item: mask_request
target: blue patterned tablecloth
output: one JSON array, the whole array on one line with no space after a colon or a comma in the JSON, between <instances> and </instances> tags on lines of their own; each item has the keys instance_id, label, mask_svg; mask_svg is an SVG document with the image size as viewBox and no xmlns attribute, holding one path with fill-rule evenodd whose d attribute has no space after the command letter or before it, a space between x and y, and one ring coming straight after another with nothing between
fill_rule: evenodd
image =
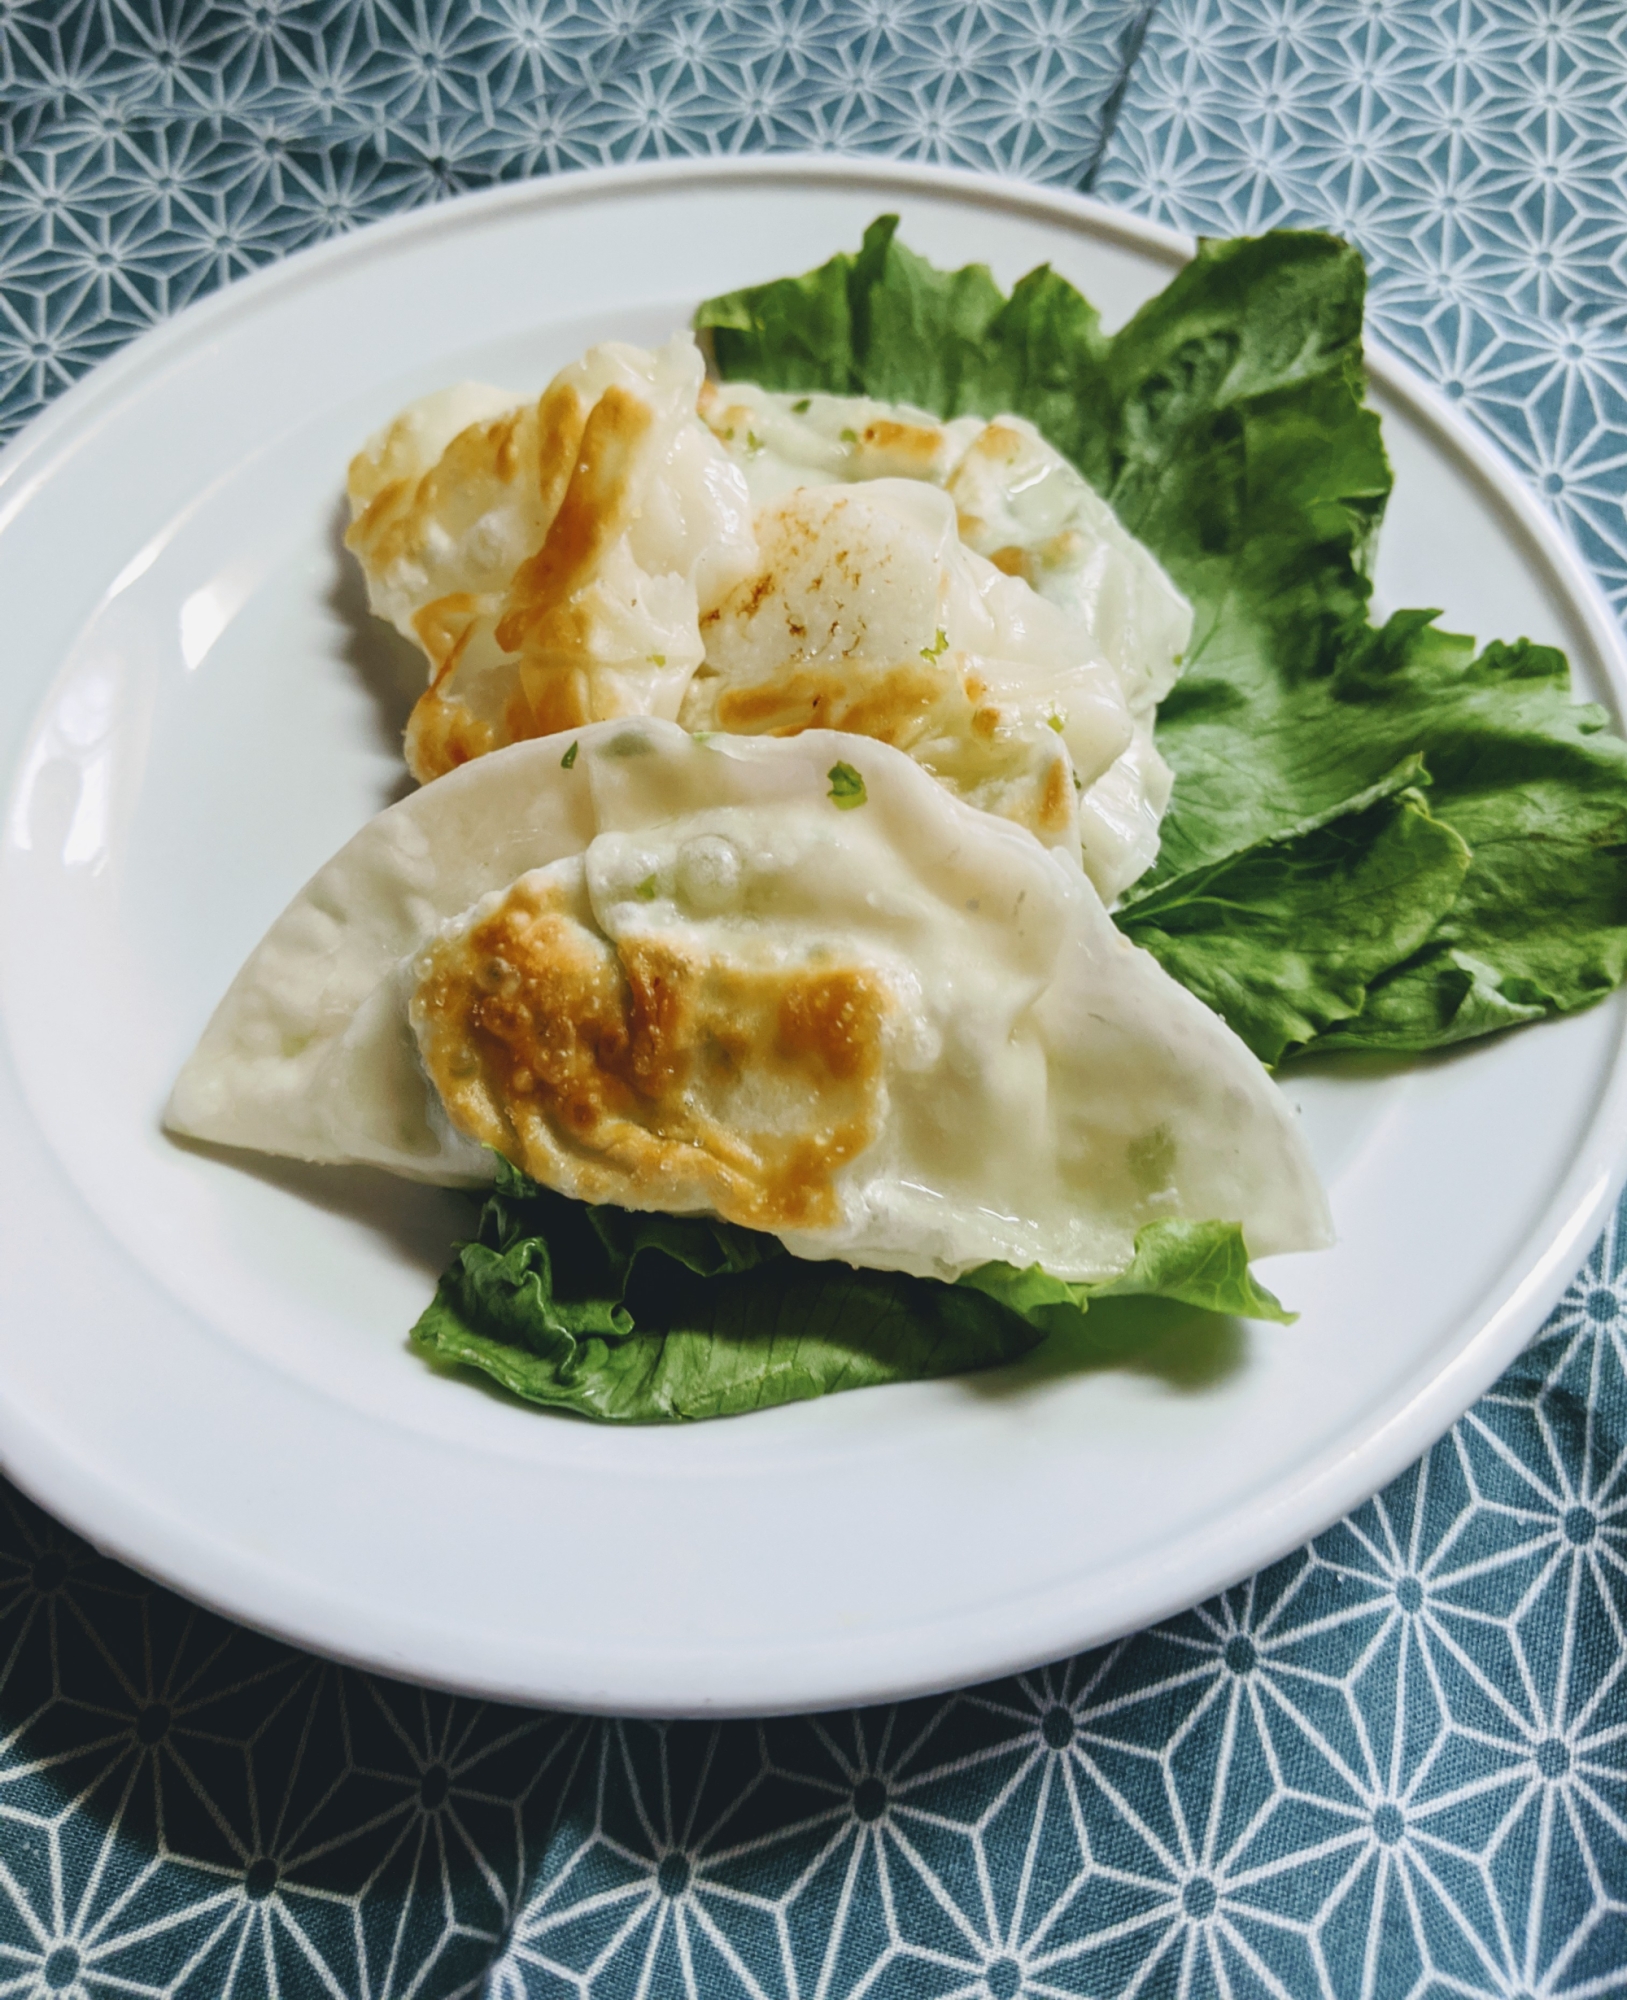
<instances>
[{"instance_id":1,"label":"blue patterned tablecloth","mask_svg":"<svg viewBox=\"0 0 1627 2000\"><path fill-rule=\"evenodd\" d=\"M571 1721L431 1694L321 1663L227 1625L103 1560L17 1495L0 1493L0 1994L368 1996L941 1996L1594 1996L1627 1994L1627 1243L1616 1225L1527 1355L1418 1467L1310 1547L1200 1609L1105 1651L944 1699L827 1718L711 1727ZM1627 10L1553 0L799 0L735 5L649 0L0 0L0 417L8 430L143 326L261 262L384 213L497 179L667 153L820 146L1016 171L1212 233L1314 221L1349 233L1370 256L1375 330L1436 378L1515 459L1627 607Z\"/></svg>"}]
</instances>

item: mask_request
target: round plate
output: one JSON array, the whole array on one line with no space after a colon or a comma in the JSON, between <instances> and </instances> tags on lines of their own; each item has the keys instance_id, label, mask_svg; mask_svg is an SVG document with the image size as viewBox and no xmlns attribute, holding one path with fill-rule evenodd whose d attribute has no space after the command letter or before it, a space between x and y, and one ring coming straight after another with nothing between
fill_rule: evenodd
<instances>
[{"instance_id":1,"label":"round plate","mask_svg":"<svg viewBox=\"0 0 1627 2000\"><path fill-rule=\"evenodd\" d=\"M787 160L688 164L532 182L414 214L287 261L152 333L61 399L0 461L0 596L10 620L0 739L10 793L0 870L0 1206L0 1458L25 1489L108 1551L228 1614L325 1653L460 1690L623 1713L769 1712L879 1699L994 1675L1131 1630L1231 1582L1316 1532L1424 1450L1518 1352L1587 1250L1616 1187L1627 1124L1623 1001L1429 1063L1289 1077L1332 1197L1339 1247L1264 1269L1302 1319L1287 1329L1143 1310L1080 1351L982 1377L869 1392L684 1430L612 1430L538 1412L421 1365L405 1338L469 1212L461 1198L367 1174L213 1156L166 1140L158 1118L171 1079L239 962L309 872L404 785L398 735L417 669L373 620L339 539L345 463L363 437L413 395L471 374L533 392L592 340L664 338L704 295L818 263L893 208L909 243L942 264L985 259L1004 283L1048 259L1118 322L1169 278L1191 246L1079 199L938 171ZM1627 684L1615 626L1546 518L1443 403L1391 360L1373 360L1398 480L1379 569L1386 602L1441 605L1459 629L1563 643L1585 691L1618 706Z\"/></svg>"}]
</instances>

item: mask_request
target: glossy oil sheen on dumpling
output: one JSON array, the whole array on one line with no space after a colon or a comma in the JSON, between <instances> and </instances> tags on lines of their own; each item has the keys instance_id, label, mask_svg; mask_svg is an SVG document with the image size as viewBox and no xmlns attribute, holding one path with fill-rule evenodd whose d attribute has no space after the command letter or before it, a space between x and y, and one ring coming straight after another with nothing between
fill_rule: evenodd
<instances>
[{"instance_id":1,"label":"glossy oil sheen on dumpling","mask_svg":"<svg viewBox=\"0 0 1627 2000\"><path fill-rule=\"evenodd\" d=\"M1079 834L1085 866L1110 902L1156 857L1159 825L1170 794L1171 774L1152 743L1155 707L1174 683L1191 634L1191 609L1153 556L1122 527L1112 510L1032 425L1017 417L965 417L943 424L923 411L856 398L773 393L748 383L708 384L702 395L702 413L745 475L757 508L772 508L799 486L907 478L942 487L954 504L959 539L969 548L1064 612L1092 655L1115 671L1131 720L1129 739L1107 771L1080 770Z\"/></svg>"},{"instance_id":2,"label":"glossy oil sheen on dumpling","mask_svg":"<svg viewBox=\"0 0 1627 2000\"><path fill-rule=\"evenodd\" d=\"M702 366L691 339L680 335L657 352L608 343L562 371L534 404L471 384L412 404L356 456L348 477L353 519L346 541L364 567L373 609L423 648L432 678L409 723L405 752L413 774L424 781L509 742L635 712L673 716L702 653L697 621L754 563L746 482L694 413Z\"/></svg>"},{"instance_id":3,"label":"glossy oil sheen on dumpling","mask_svg":"<svg viewBox=\"0 0 1627 2000\"><path fill-rule=\"evenodd\" d=\"M946 1277L993 1258L1098 1280L1125 1268L1140 1226L1160 1217L1238 1221L1255 1255L1325 1243L1326 1208L1290 1109L1257 1062L1222 1023L1116 931L1086 877L1009 823L966 807L905 755L866 738L812 731L790 738L693 739L671 725L645 720L584 729L569 766L567 738L527 743L486 758L388 809L336 856L279 919L227 994L176 1086L168 1122L197 1137L322 1160L366 1160L439 1181L478 1179L490 1145L565 1193L633 1208L712 1212L779 1235L796 1253Z\"/></svg>"},{"instance_id":4,"label":"glossy oil sheen on dumpling","mask_svg":"<svg viewBox=\"0 0 1627 2000\"><path fill-rule=\"evenodd\" d=\"M860 485L799 487L765 503L756 520L760 566L701 621L707 656L686 695L679 717L688 728L786 735L815 726L862 733L906 751L960 796L1077 855L1080 851L1079 793L1112 766L1130 744L1134 726L1118 675L1093 650L1081 628L1051 604L961 543L952 499L932 485L894 477Z\"/></svg>"}]
</instances>

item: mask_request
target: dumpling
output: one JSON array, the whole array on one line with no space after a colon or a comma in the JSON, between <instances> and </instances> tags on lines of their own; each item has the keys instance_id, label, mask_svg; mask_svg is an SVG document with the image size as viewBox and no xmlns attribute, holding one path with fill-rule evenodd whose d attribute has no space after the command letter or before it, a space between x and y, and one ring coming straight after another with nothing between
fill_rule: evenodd
<instances>
[{"instance_id":1,"label":"dumpling","mask_svg":"<svg viewBox=\"0 0 1627 2000\"><path fill-rule=\"evenodd\" d=\"M945 422L914 406L886 404L869 398L775 392L748 382L718 382L708 379L700 392L699 414L745 475L754 507L760 508L801 485L862 482L882 478L905 478L944 486L986 420L973 416Z\"/></svg>"},{"instance_id":2,"label":"dumpling","mask_svg":"<svg viewBox=\"0 0 1627 2000\"><path fill-rule=\"evenodd\" d=\"M1156 858L1159 827L1173 780L1152 739L1156 706L1173 685L1191 637L1192 611L1151 553L1123 528L1109 506L1031 424L1019 418L937 420L924 411L857 398L781 394L743 383L706 384L701 413L747 478L754 505L767 508L801 486L905 477L942 487L954 504L958 535L963 544L1064 612L1088 651L1116 673L1132 725L1113 765L1099 775L1083 769L1077 831L1085 867L1110 903Z\"/></svg>"},{"instance_id":3,"label":"dumpling","mask_svg":"<svg viewBox=\"0 0 1627 2000\"><path fill-rule=\"evenodd\" d=\"M1174 684L1191 634L1192 610L1153 555L1122 526L1111 508L1030 422L1014 416L957 418L946 423L908 405L889 405L864 398L770 392L750 383L705 383L699 404L705 421L741 470L757 509L801 486L910 477L944 488L954 502L961 541L1009 575L1020 577L1084 628L1096 650L1120 674L1134 712L1148 715Z\"/></svg>"},{"instance_id":4,"label":"dumpling","mask_svg":"<svg viewBox=\"0 0 1627 2000\"><path fill-rule=\"evenodd\" d=\"M977 429L943 483L955 505L961 539L1007 573L1020 577L1084 628L1096 649L1120 674L1133 713L1146 721L1176 681L1192 631L1192 609L1148 550L1126 531L1109 506L1031 423L1008 415Z\"/></svg>"},{"instance_id":5,"label":"dumpling","mask_svg":"<svg viewBox=\"0 0 1627 2000\"><path fill-rule=\"evenodd\" d=\"M1132 739L1115 765L1081 799L1081 841L1094 877L1110 898L1131 885L1157 857L1160 826L1174 778L1154 744L1155 709L1177 680L1191 635L1192 609L1147 549L1125 530L1110 507L1037 430L1023 419L1004 417L983 427L969 442L944 484L955 505L961 539L1011 576L1019 576L1078 623L1118 675L1133 719Z\"/></svg>"},{"instance_id":6,"label":"dumpling","mask_svg":"<svg viewBox=\"0 0 1627 2000\"><path fill-rule=\"evenodd\" d=\"M1115 763L1131 740L1132 721L1118 677L1066 615L962 545L950 497L929 484L886 478L861 486L806 486L787 492L758 514L759 567L701 621L707 656L686 694L679 718L688 728L788 735L812 726L862 733L904 750L967 801L1021 824L1049 844L1080 853L1079 784L1088 785Z\"/></svg>"},{"instance_id":7,"label":"dumpling","mask_svg":"<svg viewBox=\"0 0 1627 2000\"><path fill-rule=\"evenodd\" d=\"M297 896L237 977L175 1087L167 1122L192 1136L322 1161L369 1161L434 1181L478 1181L494 1148L563 1193L634 1208L710 1212L778 1235L794 1253L950 1278L991 1258L1096 1280L1126 1268L1139 1226L1161 1217L1239 1221L1254 1255L1326 1243L1327 1209L1290 1109L1259 1065L1225 1025L1116 931L1087 879L1021 830L958 801L906 755L868 738L813 730L791 738L694 739L663 721L640 719L518 745L453 774L376 817Z\"/></svg>"},{"instance_id":8,"label":"dumpling","mask_svg":"<svg viewBox=\"0 0 1627 2000\"><path fill-rule=\"evenodd\" d=\"M365 563L371 608L411 638L411 610L441 593L430 573L436 556L456 564L453 577L463 579L469 557L458 548L478 522L485 551L501 572L502 541L510 541L516 563L526 551L523 518L516 538L501 514L492 514L494 460L499 439L508 476L494 489L511 516L519 512L538 484L516 478L530 416L522 398L488 384L465 382L419 398L376 434L350 462L347 485L353 528L346 541ZM468 432L469 442L439 477L424 484L455 440ZM432 553L426 534L432 516L445 531ZM462 520L451 514L465 494L468 502Z\"/></svg>"},{"instance_id":9,"label":"dumpling","mask_svg":"<svg viewBox=\"0 0 1627 2000\"><path fill-rule=\"evenodd\" d=\"M353 520L346 541L365 569L372 608L423 648L432 681L409 721L405 754L415 776L426 781L504 744L595 720L642 712L673 717L702 652L697 621L755 562L745 479L695 415L703 365L691 339L682 334L656 352L608 343L562 371L534 405L476 385L426 399L403 412L352 462L349 483Z\"/></svg>"},{"instance_id":10,"label":"dumpling","mask_svg":"<svg viewBox=\"0 0 1627 2000\"><path fill-rule=\"evenodd\" d=\"M907 406L705 383L694 342L682 334L656 353L610 344L561 372L535 405L475 384L424 399L405 411L352 462L350 545L365 567L372 606L426 651L432 682L408 723L406 760L422 781L512 741L642 712L705 728L786 733L811 725L850 728L907 749L962 796L1074 851L1110 903L1151 864L1172 779L1152 740L1155 706L1176 676L1191 612L1152 557L1039 433L1020 419L939 421ZM922 579L936 562L940 603L925 623L921 588L890 610L878 577Z\"/></svg>"}]
</instances>

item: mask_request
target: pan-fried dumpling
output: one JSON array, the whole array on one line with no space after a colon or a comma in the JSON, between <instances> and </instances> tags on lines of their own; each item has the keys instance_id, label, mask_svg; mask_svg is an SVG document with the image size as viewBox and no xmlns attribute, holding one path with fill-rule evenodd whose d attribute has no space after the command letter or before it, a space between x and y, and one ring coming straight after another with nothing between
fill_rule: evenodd
<instances>
[{"instance_id":1,"label":"pan-fried dumpling","mask_svg":"<svg viewBox=\"0 0 1627 2000\"><path fill-rule=\"evenodd\" d=\"M1133 721L1131 741L1114 765L1081 798L1081 843L1094 879L1110 899L1139 878L1157 856L1160 824L1171 794L1173 775L1153 743L1156 707L1175 683L1191 634L1192 610L1146 548L1125 531L1110 507L1030 423L1006 416L985 426L971 439L945 482L964 542L1008 573L1022 578L1076 622L1117 671Z\"/></svg>"},{"instance_id":2,"label":"pan-fried dumpling","mask_svg":"<svg viewBox=\"0 0 1627 2000\"><path fill-rule=\"evenodd\" d=\"M349 482L353 521L346 539L366 573L372 607L425 650L432 677L410 720L405 751L413 774L424 781L507 743L596 720L641 712L673 717L702 653L697 621L753 563L755 552L745 480L694 414L702 364L691 339L681 335L654 353L619 344L602 345L560 372L535 404L469 385L410 406L356 457Z\"/></svg>"},{"instance_id":3,"label":"pan-fried dumpling","mask_svg":"<svg viewBox=\"0 0 1627 2000\"><path fill-rule=\"evenodd\" d=\"M1083 769L1078 831L1085 866L1109 902L1140 876L1156 857L1159 825L1170 795L1171 774L1153 744L1154 711L1177 677L1191 635L1191 608L1148 550L1124 529L1110 507L1037 430L1023 419L964 417L943 424L924 411L857 398L775 393L744 383L706 384L701 412L745 475L756 507L770 507L801 486L907 477L942 487L954 503L960 541L1009 576L1020 579L1065 614L1096 658L1110 666L1118 677L1133 727L1113 766L1098 776Z\"/></svg>"},{"instance_id":4,"label":"pan-fried dumpling","mask_svg":"<svg viewBox=\"0 0 1627 2000\"><path fill-rule=\"evenodd\" d=\"M504 439L512 464L498 491L512 509L537 483L519 481L520 437L528 431L524 401L505 389L467 381L419 398L370 439L350 464L347 484L353 527L348 543L365 562L371 608L411 638L410 612L440 593L430 574L434 557L455 557L463 533L484 520L493 503L489 439ZM422 484L458 437L471 432L470 445L429 488ZM432 550L425 539L429 515L442 516L447 538ZM443 516L461 492L469 494L470 510L455 526ZM500 558L492 522L480 534L493 559ZM487 458L484 465L468 462L476 448ZM520 540L515 540L516 560L526 551ZM454 576L460 582L466 573L460 565Z\"/></svg>"},{"instance_id":5,"label":"pan-fried dumpling","mask_svg":"<svg viewBox=\"0 0 1627 2000\"><path fill-rule=\"evenodd\" d=\"M791 738L693 739L672 725L644 719L515 746L434 784L376 817L297 896L234 982L175 1087L168 1123L197 1137L324 1161L367 1160L436 1181L479 1179L489 1145L564 1193L634 1208L710 1212L776 1234L797 1254L948 1277L992 1258L1100 1280L1128 1265L1137 1228L1159 1217L1239 1221L1254 1255L1327 1242L1326 1207L1288 1105L1227 1027L1116 931L1087 878L1015 827L961 803L904 754L867 738L812 730Z\"/></svg>"},{"instance_id":6,"label":"pan-fried dumpling","mask_svg":"<svg viewBox=\"0 0 1627 2000\"><path fill-rule=\"evenodd\" d=\"M351 465L352 546L366 570L372 607L425 649L432 682L408 723L407 763L424 780L503 744L609 717L645 713L746 733L838 725L904 747L961 795L1075 852L1109 901L1150 865L1171 780L1151 737L1155 706L1177 673L1191 612L1160 569L1075 471L1022 419L938 421L906 406L704 383L694 342L682 334L657 353L607 344L560 373L535 405L474 384L411 405ZM879 577L921 579L935 559L941 604L924 624L922 591L889 613ZM861 630L857 649L830 643Z\"/></svg>"},{"instance_id":7,"label":"pan-fried dumpling","mask_svg":"<svg viewBox=\"0 0 1627 2000\"><path fill-rule=\"evenodd\" d=\"M861 486L806 486L768 503L758 515L759 566L702 622L707 658L687 691L679 719L689 728L787 735L812 726L862 733L906 751L961 797L1025 826L1047 843L1080 853L1078 784L1089 785L1118 759L1131 739L1132 721L1118 677L1065 614L961 544L952 500L930 484L886 478Z\"/></svg>"},{"instance_id":8,"label":"pan-fried dumpling","mask_svg":"<svg viewBox=\"0 0 1627 2000\"><path fill-rule=\"evenodd\" d=\"M759 508L802 485L863 482L880 478L908 478L944 487L985 420L974 415L945 422L911 405L882 403L871 398L769 391L751 382L704 382L698 408L703 419L745 475L754 506Z\"/></svg>"},{"instance_id":9,"label":"pan-fried dumpling","mask_svg":"<svg viewBox=\"0 0 1627 2000\"><path fill-rule=\"evenodd\" d=\"M1150 551L1125 530L1110 507L1032 424L1015 416L959 418L946 423L908 405L890 405L863 398L771 392L749 383L706 383L701 394L701 414L747 480L753 506L760 508L801 486L911 477L943 488L955 503L960 539L1009 575L1019 576L1086 630L1096 651L1120 674L1134 712L1147 715L1173 684L1190 637L1192 610Z\"/></svg>"}]
</instances>

